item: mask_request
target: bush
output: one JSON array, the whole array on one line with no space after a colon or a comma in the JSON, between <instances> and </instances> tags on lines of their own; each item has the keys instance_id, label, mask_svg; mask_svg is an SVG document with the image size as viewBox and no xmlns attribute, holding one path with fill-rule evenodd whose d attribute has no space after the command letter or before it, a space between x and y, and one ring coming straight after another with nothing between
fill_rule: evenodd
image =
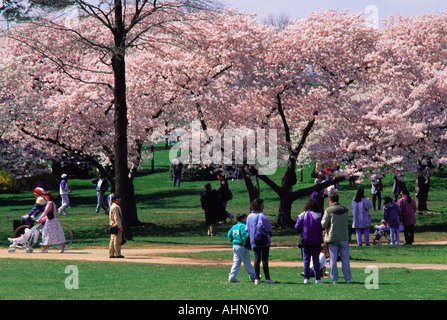
<instances>
[{"instance_id":1,"label":"bush","mask_svg":"<svg viewBox=\"0 0 447 320\"><path fill-rule=\"evenodd\" d=\"M0 172L0 193L18 193L20 190L20 185L18 180L13 178L10 174L6 173Z\"/></svg>"},{"instance_id":2,"label":"bush","mask_svg":"<svg viewBox=\"0 0 447 320\"><path fill-rule=\"evenodd\" d=\"M216 173L215 168L211 167L204 168L200 166L193 166L189 168L185 166L184 166L182 171L182 175L181 180L185 182L202 181L211 181L216 180L216 176L217 172ZM169 172L169 176L172 181L173 175L172 166Z\"/></svg>"},{"instance_id":3,"label":"bush","mask_svg":"<svg viewBox=\"0 0 447 320\"><path fill-rule=\"evenodd\" d=\"M18 193L24 191L29 191L34 189L39 181L42 180L45 182L46 190L57 188L58 184L58 180L56 176L52 175L53 174L38 175L31 177L14 178L11 174L2 172L0 172L0 193L6 194L11 193Z\"/></svg>"}]
</instances>

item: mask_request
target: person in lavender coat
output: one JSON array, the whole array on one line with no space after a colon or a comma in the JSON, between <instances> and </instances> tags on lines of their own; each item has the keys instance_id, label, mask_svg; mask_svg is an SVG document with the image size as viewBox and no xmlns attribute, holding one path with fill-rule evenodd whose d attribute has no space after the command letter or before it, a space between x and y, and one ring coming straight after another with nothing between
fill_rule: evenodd
<instances>
[{"instance_id":1,"label":"person in lavender coat","mask_svg":"<svg viewBox=\"0 0 447 320\"><path fill-rule=\"evenodd\" d=\"M357 244L362 247L362 234L364 234L364 238L366 246L369 246L369 229L371 225L371 219L369 210L373 207L371 201L367 198L365 196L364 188L359 188L357 192L356 196L352 201L352 207L353 219L352 228L356 230Z\"/></svg>"},{"instance_id":2,"label":"person in lavender coat","mask_svg":"<svg viewBox=\"0 0 447 320\"><path fill-rule=\"evenodd\" d=\"M309 283L309 278L311 277L310 270L310 262L312 257L314 265L316 283L320 283L324 282L321 278L319 262L319 256L321 249L321 245L323 242L323 238L322 234L323 230L321 223L323 214L319 210L318 203L313 199L309 199L305 206L304 211L298 216L295 228L298 232L302 234L302 239L304 243L302 248L302 252L304 265L304 282L305 284Z\"/></svg>"}]
</instances>

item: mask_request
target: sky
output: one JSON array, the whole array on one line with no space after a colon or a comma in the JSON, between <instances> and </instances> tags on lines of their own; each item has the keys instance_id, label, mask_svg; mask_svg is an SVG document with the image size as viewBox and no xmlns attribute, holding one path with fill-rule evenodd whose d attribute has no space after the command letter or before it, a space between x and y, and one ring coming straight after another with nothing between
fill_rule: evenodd
<instances>
[{"instance_id":1,"label":"sky","mask_svg":"<svg viewBox=\"0 0 447 320\"><path fill-rule=\"evenodd\" d=\"M352 13L357 13L364 12L368 6L375 6L379 19L387 18L391 15L410 15L433 12L438 12L447 11L447 0L331 0L333 1L325 0L220 0L219 2L226 6L239 9L240 12L251 13L257 13L259 22L271 15L278 16L284 12L290 19L294 19L298 17L303 18L310 12L315 11L331 9L348 10ZM371 10L369 14L373 14Z\"/></svg>"}]
</instances>

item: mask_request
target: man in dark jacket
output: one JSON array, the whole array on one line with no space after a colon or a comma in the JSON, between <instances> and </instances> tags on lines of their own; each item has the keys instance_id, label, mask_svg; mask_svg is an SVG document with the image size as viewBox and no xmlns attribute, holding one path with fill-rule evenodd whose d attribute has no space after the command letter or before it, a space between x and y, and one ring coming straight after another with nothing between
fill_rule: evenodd
<instances>
[{"instance_id":1,"label":"man in dark jacket","mask_svg":"<svg viewBox=\"0 0 447 320\"><path fill-rule=\"evenodd\" d=\"M212 189L212 185L208 182L205 186L205 191L201 195L201 204L202 208L205 212L205 220L208 227L208 236L217 236L217 223L222 220L225 216L225 212L221 204L221 199L220 201L219 195L217 191Z\"/></svg>"},{"instance_id":2,"label":"man in dark jacket","mask_svg":"<svg viewBox=\"0 0 447 320\"><path fill-rule=\"evenodd\" d=\"M222 206L224 208L225 212L225 217L223 221L221 222L225 223L226 222L226 218L229 218L232 222L234 218L234 216L226 210L227 202L233 198L232 192L230 190L228 185L228 181L226 179L223 175L219 173L217 176L218 180L222 183L218 191Z\"/></svg>"}]
</instances>

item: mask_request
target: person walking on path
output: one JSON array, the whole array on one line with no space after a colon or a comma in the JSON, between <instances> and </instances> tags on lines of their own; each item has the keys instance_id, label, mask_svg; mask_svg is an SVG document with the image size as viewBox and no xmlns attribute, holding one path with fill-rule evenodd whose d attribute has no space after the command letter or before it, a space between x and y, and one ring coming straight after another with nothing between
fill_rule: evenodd
<instances>
[{"instance_id":1,"label":"person walking on path","mask_svg":"<svg viewBox=\"0 0 447 320\"><path fill-rule=\"evenodd\" d=\"M106 215L108 212L108 208L105 202L105 193L107 192L108 188L108 183L101 173L99 173L99 177L97 178L92 180L92 183L96 184L97 200L96 213L99 213L101 208L103 208Z\"/></svg>"},{"instance_id":2,"label":"person walking on path","mask_svg":"<svg viewBox=\"0 0 447 320\"><path fill-rule=\"evenodd\" d=\"M411 245L414 241L414 232L416 221L416 210L417 208L415 199L411 197L408 190L401 191L401 197L397 203L401 210L401 220L404 227L405 244Z\"/></svg>"},{"instance_id":3,"label":"person walking on path","mask_svg":"<svg viewBox=\"0 0 447 320\"><path fill-rule=\"evenodd\" d=\"M323 242L323 236L322 238L323 229L321 225L322 213L318 212L319 207L316 201L312 199L309 199L304 208L304 212L298 215L297 221L294 228L303 235L301 236L302 242L302 253L304 265L304 282L305 284L309 283L309 279L311 276L310 266L311 258L314 264L315 277L316 283L320 283L325 282L321 279L319 257L321 250L321 245Z\"/></svg>"},{"instance_id":4,"label":"person walking on path","mask_svg":"<svg viewBox=\"0 0 447 320\"><path fill-rule=\"evenodd\" d=\"M345 207L339 204L339 198L338 194L333 194L329 196L329 207L326 209L321 222L322 227L327 230L326 231L324 242L328 244L330 255L330 277L333 284L337 283L339 277L337 267L337 259L339 252L341 257L342 270L346 283L351 283L352 274L351 274L349 256L349 237L348 214L348 208Z\"/></svg>"},{"instance_id":5,"label":"person walking on path","mask_svg":"<svg viewBox=\"0 0 447 320\"><path fill-rule=\"evenodd\" d=\"M115 194L112 199L113 204L110 210L109 219L109 225L112 227L118 227L118 232L115 234L111 234L111 240L109 246L109 258L125 258L121 253L122 237L123 229L122 214L120 206L121 202L121 198Z\"/></svg>"},{"instance_id":6,"label":"person walking on path","mask_svg":"<svg viewBox=\"0 0 447 320\"><path fill-rule=\"evenodd\" d=\"M65 173L61 175L61 179L59 191L61 198L62 202L61 206L58 210L58 212L62 212L64 215L68 215L67 209L69 205L69 193L72 192L72 189L68 187L68 177Z\"/></svg>"},{"instance_id":7,"label":"person walking on path","mask_svg":"<svg viewBox=\"0 0 447 320\"><path fill-rule=\"evenodd\" d=\"M264 200L259 198L252 200L250 207L251 212L246 221L246 229L250 236L250 241L254 254L255 284L259 284L261 279L260 274L260 265L262 260L264 274L266 279L266 283L270 284L275 282L270 277L268 260L271 241L271 232L272 228L271 224L263 211L264 209Z\"/></svg>"},{"instance_id":8,"label":"person walking on path","mask_svg":"<svg viewBox=\"0 0 447 320\"><path fill-rule=\"evenodd\" d=\"M385 195L384 202L383 214L383 218L387 223L388 227L390 228L391 244L395 245L395 244L399 245L399 228L400 224L401 210L399 206L393 201L391 197Z\"/></svg>"},{"instance_id":9,"label":"person walking on path","mask_svg":"<svg viewBox=\"0 0 447 320\"><path fill-rule=\"evenodd\" d=\"M228 240L232 242L233 248L233 265L230 272L229 277L229 282L239 282L236 277L240 271L241 262L243 262L251 281L255 281L255 272L253 269L250 259L250 252L248 248L244 245L247 239L248 234L246 230L246 226L247 214L242 213L237 216L238 223L232 227L229 231L227 235Z\"/></svg>"},{"instance_id":10,"label":"person walking on path","mask_svg":"<svg viewBox=\"0 0 447 320\"><path fill-rule=\"evenodd\" d=\"M44 197L47 202L45 209L42 215L38 218L37 222L43 224L42 237L43 250L40 253L44 253L48 252L48 245L61 245L62 248L60 252L62 254L65 250L65 245L66 239L61 225L57 217L57 210L56 206L54 202L54 195L49 191L44 192Z\"/></svg>"},{"instance_id":11,"label":"person walking on path","mask_svg":"<svg viewBox=\"0 0 447 320\"><path fill-rule=\"evenodd\" d=\"M369 199L365 197L364 188L359 188L355 197L352 202L353 223L352 226L356 231L356 236L358 245L362 247L362 233L364 236L366 246L369 246L369 229L371 225L371 219L369 210L372 208L372 204Z\"/></svg>"}]
</instances>

